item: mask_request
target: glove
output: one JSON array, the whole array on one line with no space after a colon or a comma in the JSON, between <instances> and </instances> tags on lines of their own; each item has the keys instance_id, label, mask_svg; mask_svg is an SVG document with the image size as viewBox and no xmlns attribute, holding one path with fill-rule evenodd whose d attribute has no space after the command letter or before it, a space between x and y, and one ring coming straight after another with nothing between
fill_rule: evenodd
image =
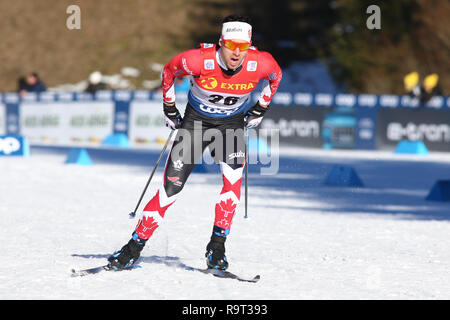
<instances>
[{"instance_id":1,"label":"glove","mask_svg":"<svg viewBox=\"0 0 450 320\"><path fill-rule=\"evenodd\" d=\"M253 107L249 109L245 115L244 122L246 127L249 128L253 128L258 126L262 120L264 115L268 108L269 107L263 107L258 103L256 103Z\"/></svg>"},{"instance_id":2,"label":"glove","mask_svg":"<svg viewBox=\"0 0 450 320\"><path fill-rule=\"evenodd\" d=\"M182 117L179 111L176 107L175 104L171 105L166 105L168 104L163 103L163 110L165 118L165 121L166 127L170 127L173 131L181 127L182 123Z\"/></svg>"}]
</instances>

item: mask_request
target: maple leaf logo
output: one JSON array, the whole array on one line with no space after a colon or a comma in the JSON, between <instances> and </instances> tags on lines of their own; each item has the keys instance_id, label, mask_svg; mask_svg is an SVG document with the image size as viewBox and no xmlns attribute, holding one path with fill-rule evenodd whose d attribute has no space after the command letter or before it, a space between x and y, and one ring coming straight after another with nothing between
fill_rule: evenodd
<instances>
[{"instance_id":1,"label":"maple leaf logo","mask_svg":"<svg viewBox=\"0 0 450 320\"><path fill-rule=\"evenodd\" d=\"M226 202L222 201L219 203L219 207L220 207L222 212L223 212L224 217L228 217L228 214L232 214L233 215L235 211L237 205L233 202L233 200L229 198L229 199L226 200Z\"/></svg>"},{"instance_id":2,"label":"maple leaf logo","mask_svg":"<svg viewBox=\"0 0 450 320\"><path fill-rule=\"evenodd\" d=\"M136 227L136 232L139 236L143 238L147 238L152 235L155 230L159 225L158 224L154 219L153 217L143 217L139 222L137 229Z\"/></svg>"}]
</instances>

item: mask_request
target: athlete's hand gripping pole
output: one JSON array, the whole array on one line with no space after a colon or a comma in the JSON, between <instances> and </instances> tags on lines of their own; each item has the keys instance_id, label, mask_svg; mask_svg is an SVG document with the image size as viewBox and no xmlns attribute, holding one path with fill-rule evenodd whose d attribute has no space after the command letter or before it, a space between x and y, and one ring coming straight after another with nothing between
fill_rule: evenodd
<instances>
[{"instance_id":1,"label":"athlete's hand gripping pole","mask_svg":"<svg viewBox=\"0 0 450 320\"><path fill-rule=\"evenodd\" d=\"M133 212L129 213L129 218L132 219L135 217L136 213L144 195L159 164L165 152L175 130L171 130L171 131L168 138L156 163L146 184L144 190L143 190L136 207Z\"/></svg>"},{"instance_id":2,"label":"athlete's hand gripping pole","mask_svg":"<svg viewBox=\"0 0 450 320\"><path fill-rule=\"evenodd\" d=\"M257 102L254 106L249 109L245 115L245 127L248 128L254 128L258 126L261 122L263 118L265 113L268 109L268 106L263 106L261 105Z\"/></svg>"},{"instance_id":3,"label":"athlete's hand gripping pole","mask_svg":"<svg viewBox=\"0 0 450 320\"><path fill-rule=\"evenodd\" d=\"M175 103L169 104L163 103L163 109L166 127L173 129L171 130L175 130L181 127L183 119L178 109L176 108Z\"/></svg>"}]
</instances>

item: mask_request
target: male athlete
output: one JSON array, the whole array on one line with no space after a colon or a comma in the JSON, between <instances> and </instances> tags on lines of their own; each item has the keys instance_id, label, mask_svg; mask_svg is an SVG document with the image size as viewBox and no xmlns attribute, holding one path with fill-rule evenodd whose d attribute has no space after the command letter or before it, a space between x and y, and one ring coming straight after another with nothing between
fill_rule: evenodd
<instances>
[{"instance_id":1,"label":"male athlete","mask_svg":"<svg viewBox=\"0 0 450 320\"><path fill-rule=\"evenodd\" d=\"M281 80L282 74L280 67L269 53L258 50L251 46L252 27L246 17L232 15L224 18L218 47L214 44L201 44L200 48L188 50L177 55L165 66L162 76L163 98L163 108L166 125L173 130L179 129L165 166L163 183L145 207L129 242L118 251L108 258L109 268L120 270L131 266L138 258L147 240L151 237L162 221L167 209L174 203L205 148L215 143L214 158L219 163L223 179L223 187L215 207L215 218L211 237L206 249L207 268L225 270L229 266L225 254L225 240L229 233L236 207L240 200L240 193L245 154L243 129L256 127L260 123ZM184 118L175 106L175 77L190 76L190 89ZM250 94L262 78L265 82L257 104L251 105ZM220 134L209 141L202 136L211 128Z\"/></svg>"}]
</instances>

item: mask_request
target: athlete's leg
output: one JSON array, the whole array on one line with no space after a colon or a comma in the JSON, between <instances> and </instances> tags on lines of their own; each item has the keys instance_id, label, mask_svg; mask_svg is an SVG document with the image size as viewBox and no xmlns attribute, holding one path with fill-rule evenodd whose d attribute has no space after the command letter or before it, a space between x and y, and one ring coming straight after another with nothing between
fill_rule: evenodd
<instances>
[{"instance_id":1,"label":"athlete's leg","mask_svg":"<svg viewBox=\"0 0 450 320\"><path fill-rule=\"evenodd\" d=\"M164 216L167 209L173 204L188 178L198 160L198 155L202 155L202 150L206 147L201 138L201 122L199 130L194 128L194 123L195 117L191 116L186 112L182 128L178 130L177 135L166 162L163 183L151 200L147 204L144 209L137 225L128 243L108 258L110 268L121 270L130 266L138 259L145 244L159 226ZM200 152L195 151L199 148Z\"/></svg>"},{"instance_id":2,"label":"athlete's leg","mask_svg":"<svg viewBox=\"0 0 450 320\"><path fill-rule=\"evenodd\" d=\"M218 200L215 206L215 216L212 235L210 241L207 246L207 250L206 254L208 268L225 269L229 266L225 256L225 242L230 230L233 218L240 200L242 176L245 160L245 148L244 143L243 130L239 128L235 130L230 130L225 134L223 158L219 162L223 180L223 186Z\"/></svg>"},{"instance_id":3,"label":"athlete's leg","mask_svg":"<svg viewBox=\"0 0 450 320\"><path fill-rule=\"evenodd\" d=\"M139 238L148 240L159 225L164 217L166 210L174 203L185 184L192 171L201 158L203 151L209 143L204 141L203 142L202 125L200 121L195 120L196 124L193 124L195 117L185 117L183 127L178 131L166 162L164 173L163 183L158 190L152 199L148 202L143 211L135 232Z\"/></svg>"},{"instance_id":4,"label":"athlete's leg","mask_svg":"<svg viewBox=\"0 0 450 320\"><path fill-rule=\"evenodd\" d=\"M245 161L245 149L243 133L243 129L234 129L236 130L227 129L225 135L223 146L224 150L223 157L219 163L222 175L223 185L219 198L216 203L215 208L215 215L214 226L219 227L223 236L227 236L229 232L235 212L236 208L239 203L240 199L242 175Z\"/></svg>"},{"instance_id":5,"label":"athlete's leg","mask_svg":"<svg viewBox=\"0 0 450 320\"><path fill-rule=\"evenodd\" d=\"M188 178L201 156L202 151L206 148L206 144L202 142L201 130L196 130L181 128L178 132L166 162L163 183L152 198L147 204L142 212L141 217L136 227L135 232L139 238L148 240L161 223L166 211L176 200L179 194L183 188ZM194 148L194 144L200 144L200 148Z\"/></svg>"}]
</instances>

